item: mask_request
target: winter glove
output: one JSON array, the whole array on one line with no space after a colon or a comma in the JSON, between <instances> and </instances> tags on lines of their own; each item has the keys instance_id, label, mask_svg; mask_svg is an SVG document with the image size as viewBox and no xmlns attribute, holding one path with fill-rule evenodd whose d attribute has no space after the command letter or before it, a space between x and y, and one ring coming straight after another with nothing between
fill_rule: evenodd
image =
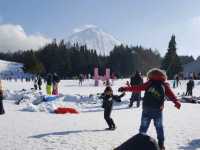
<instances>
[{"instance_id":1,"label":"winter glove","mask_svg":"<svg viewBox=\"0 0 200 150\"><path fill-rule=\"evenodd\" d=\"M120 92L125 92L125 88L123 87L121 87L117 90Z\"/></svg>"},{"instance_id":2,"label":"winter glove","mask_svg":"<svg viewBox=\"0 0 200 150\"><path fill-rule=\"evenodd\" d=\"M175 107L178 109L180 109L181 105L180 101L176 101L175 103Z\"/></svg>"}]
</instances>

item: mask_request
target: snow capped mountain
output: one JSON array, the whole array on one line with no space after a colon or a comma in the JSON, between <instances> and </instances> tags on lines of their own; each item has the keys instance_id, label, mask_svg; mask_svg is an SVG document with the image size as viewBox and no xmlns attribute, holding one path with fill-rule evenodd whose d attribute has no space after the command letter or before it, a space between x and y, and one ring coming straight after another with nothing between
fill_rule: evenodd
<instances>
[{"instance_id":1,"label":"snow capped mountain","mask_svg":"<svg viewBox=\"0 0 200 150\"><path fill-rule=\"evenodd\" d=\"M80 29L75 29L73 34L70 37L69 35L68 41L70 41L72 43L77 43L77 42L81 45L82 45L86 44L88 48L96 50L98 54L103 54L108 55L112 49L113 49L115 45L119 45L122 43L116 39L111 35L105 32L101 29L96 26L92 25L86 25L86 26Z\"/></svg>"}]
</instances>

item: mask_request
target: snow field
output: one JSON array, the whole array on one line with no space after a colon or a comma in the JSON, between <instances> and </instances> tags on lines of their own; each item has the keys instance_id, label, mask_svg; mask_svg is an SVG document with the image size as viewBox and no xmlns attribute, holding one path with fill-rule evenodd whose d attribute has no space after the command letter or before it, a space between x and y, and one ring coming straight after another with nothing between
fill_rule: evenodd
<instances>
[{"instance_id":1,"label":"snow field","mask_svg":"<svg viewBox=\"0 0 200 150\"><path fill-rule=\"evenodd\" d=\"M110 150L119 145L132 136L138 133L141 115L141 108L138 109L134 108L128 109L128 103L131 93L127 93L121 104L115 104L112 112L112 116L118 128L114 131L106 131L104 130L107 126L103 117L103 110L100 106L100 103L94 104L82 102L81 107L78 103L74 103L81 111L81 113L77 115L71 114L61 115L45 112L32 112L22 111L25 105L15 105L13 97L9 100L4 100L4 106L6 111L5 115L0 116L0 145L2 150ZM165 102L164 121L166 141L166 148L169 150L200 150L200 133L199 131L200 117L199 113L200 109L200 104L190 104L184 103L179 111L176 109L171 102ZM88 96L89 94L102 93L105 87L104 86L94 87L92 79L83 83L83 87L78 86L78 81L69 80L67 81L61 81L60 88L60 92L64 95L69 95L78 94L84 96ZM28 90L33 87L32 83L9 81L3 81L4 90L9 90L11 94L15 90L27 89ZM117 80L113 87L114 93L117 93L118 87L125 85L126 80ZM174 90L176 94L185 92L185 81L183 81L181 87ZM148 132L148 134L156 138L156 133L152 122ZM196 81L196 86L194 90L195 96L200 96L199 89L199 81ZM42 92L45 92L45 85L43 85Z\"/></svg>"}]
</instances>

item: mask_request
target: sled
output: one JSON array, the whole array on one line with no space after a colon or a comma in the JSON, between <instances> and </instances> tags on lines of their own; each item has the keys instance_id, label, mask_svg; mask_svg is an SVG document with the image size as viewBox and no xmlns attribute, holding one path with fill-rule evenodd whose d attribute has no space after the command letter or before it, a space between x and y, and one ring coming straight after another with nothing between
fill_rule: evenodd
<instances>
[{"instance_id":1,"label":"sled","mask_svg":"<svg viewBox=\"0 0 200 150\"><path fill-rule=\"evenodd\" d=\"M53 95L49 96L47 96L41 95L41 96L37 98L37 99L32 102L32 104L37 105L38 105L43 102L50 102L55 100L60 97L62 97L62 95L58 96Z\"/></svg>"},{"instance_id":2,"label":"sled","mask_svg":"<svg viewBox=\"0 0 200 150\"><path fill-rule=\"evenodd\" d=\"M79 113L76 109L68 107L58 107L55 111L54 109L54 113L59 114L64 114L68 113L73 114L78 114Z\"/></svg>"},{"instance_id":3,"label":"sled","mask_svg":"<svg viewBox=\"0 0 200 150\"><path fill-rule=\"evenodd\" d=\"M50 96L44 96L43 99L44 102L48 102L56 100L56 99L60 97L56 95L52 95Z\"/></svg>"}]
</instances>

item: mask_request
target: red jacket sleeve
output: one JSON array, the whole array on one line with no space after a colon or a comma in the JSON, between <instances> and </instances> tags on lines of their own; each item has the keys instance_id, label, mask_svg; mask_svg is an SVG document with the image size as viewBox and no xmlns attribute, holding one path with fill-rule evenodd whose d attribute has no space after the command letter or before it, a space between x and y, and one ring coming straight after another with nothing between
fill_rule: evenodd
<instances>
[{"instance_id":1,"label":"red jacket sleeve","mask_svg":"<svg viewBox=\"0 0 200 150\"><path fill-rule=\"evenodd\" d=\"M170 100L174 102L174 103L178 101L177 97L175 95L171 89L169 83L164 82L166 83L164 84L165 88L165 94Z\"/></svg>"},{"instance_id":2,"label":"red jacket sleeve","mask_svg":"<svg viewBox=\"0 0 200 150\"><path fill-rule=\"evenodd\" d=\"M122 87L124 88L124 91L134 92L138 93L136 92L140 92L146 90L150 84L150 81L145 82L144 84L131 86L126 87Z\"/></svg>"}]
</instances>

